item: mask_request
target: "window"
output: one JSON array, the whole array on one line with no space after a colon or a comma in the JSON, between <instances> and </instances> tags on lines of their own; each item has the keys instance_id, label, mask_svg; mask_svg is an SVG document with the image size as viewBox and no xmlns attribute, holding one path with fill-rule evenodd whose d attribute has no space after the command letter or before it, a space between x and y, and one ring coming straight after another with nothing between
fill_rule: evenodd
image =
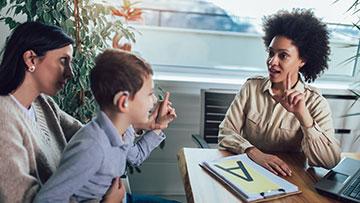
<instances>
[{"instance_id":1,"label":"window","mask_svg":"<svg viewBox=\"0 0 360 203\"><path fill-rule=\"evenodd\" d=\"M151 62L155 67L162 71L210 73L235 77L242 75L266 74L266 52L261 38L262 34L261 20L263 16L275 13L281 9L291 10L293 8L312 8L317 16L322 18L328 25L331 38L331 53L329 65L329 69L322 78L328 79L355 80L355 76L359 69L356 65L356 61L344 62L357 54L359 42L359 30L353 27L352 23L357 22L357 17L346 11L351 5L352 1L340 1L336 2L325 0L321 1L303 0L299 1L283 0L275 0L271 1L255 0L246 1L232 0L142 0L141 6L144 11L144 26L137 26L142 34L137 39L136 50Z\"/></svg>"}]
</instances>

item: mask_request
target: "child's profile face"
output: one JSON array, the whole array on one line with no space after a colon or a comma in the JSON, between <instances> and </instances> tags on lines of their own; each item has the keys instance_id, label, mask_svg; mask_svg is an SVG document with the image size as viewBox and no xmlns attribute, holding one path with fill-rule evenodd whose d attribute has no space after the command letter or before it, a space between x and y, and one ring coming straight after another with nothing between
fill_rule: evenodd
<instances>
[{"instance_id":1,"label":"child's profile face","mask_svg":"<svg viewBox=\"0 0 360 203\"><path fill-rule=\"evenodd\" d=\"M150 109L151 110L156 102L156 98L154 94L154 86L152 78L152 75L150 75L146 77L145 76L143 85L140 90L136 93L133 99L129 101L129 107L130 109L129 114L131 119L131 123L134 124L143 124L148 122Z\"/></svg>"}]
</instances>

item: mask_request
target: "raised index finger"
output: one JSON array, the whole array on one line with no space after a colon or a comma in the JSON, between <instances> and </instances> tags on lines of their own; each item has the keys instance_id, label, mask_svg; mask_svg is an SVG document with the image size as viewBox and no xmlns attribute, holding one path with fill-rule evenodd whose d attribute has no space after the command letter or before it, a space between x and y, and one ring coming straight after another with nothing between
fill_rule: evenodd
<instances>
[{"instance_id":1,"label":"raised index finger","mask_svg":"<svg viewBox=\"0 0 360 203\"><path fill-rule=\"evenodd\" d=\"M164 103L166 103L166 105L169 101L170 93L168 92L166 92L164 97L164 101L163 99Z\"/></svg>"},{"instance_id":2,"label":"raised index finger","mask_svg":"<svg viewBox=\"0 0 360 203\"><path fill-rule=\"evenodd\" d=\"M166 92L164 96L164 98L160 105L159 110L160 115L164 115L162 114L167 111L167 106L169 101L170 93L168 92Z\"/></svg>"},{"instance_id":3,"label":"raised index finger","mask_svg":"<svg viewBox=\"0 0 360 203\"><path fill-rule=\"evenodd\" d=\"M291 80L290 73L287 74L286 84L286 88L285 86L286 90L290 90L291 88Z\"/></svg>"}]
</instances>

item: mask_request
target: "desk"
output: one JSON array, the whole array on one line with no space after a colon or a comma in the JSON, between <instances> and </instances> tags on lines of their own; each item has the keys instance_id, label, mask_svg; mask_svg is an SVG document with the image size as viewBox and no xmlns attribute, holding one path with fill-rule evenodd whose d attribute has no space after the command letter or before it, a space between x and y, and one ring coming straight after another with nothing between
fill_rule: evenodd
<instances>
[{"instance_id":1,"label":"desk","mask_svg":"<svg viewBox=\"0 0 360 203\"><path fill-rule=\"evenodd\" d=\"M212 160L231 155L231 152L222 151L215 149L183 148L178 154L178 162L185 189L187 201L190 203L212 203L227 202L225 203L241 202L241 200L227 189L219 182L208 174L199 165L200 162L206 160ZM298 186L303 193L274 200L272 202L339 202L335 200L317 193L313 186L314 183L326 174L327 170L316 167L308 167L305 160L305 156L301 153L277 153L276 155L286 162L292 170L293 172L291 177L283 177L288 181ZM356 159L360 159L360 153L343 153L342 156L348 156Z\"/></svg>"}]
</instances>

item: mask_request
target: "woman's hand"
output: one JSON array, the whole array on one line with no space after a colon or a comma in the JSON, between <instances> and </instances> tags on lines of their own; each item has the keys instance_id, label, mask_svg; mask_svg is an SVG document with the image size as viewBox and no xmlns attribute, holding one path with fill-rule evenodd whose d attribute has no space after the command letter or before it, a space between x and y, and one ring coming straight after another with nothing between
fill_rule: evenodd
<instances>
[{"instance_id":1,"label":"woman's hand","mask_svg":"<svg viewBox=\"0 0 360 203\"><path fill-rule=\"evenodd\" d=\"M289 112L294 113L295 117L298 119L302 126L307 127L311 127L313 124L313 120L307 108L306 108L304 95L305 94L293 89L291 89L291 80L290 73L288 73L283 95L276 95L272 97L278 102Z\"/></svg>"},{"instance_id":2,"label":"woman's hand","mask_svg":"<svg viewBox=\"0 0 360 203\"><path fill-rule=\"evenodd\" d=\"M291 88L291 80L290 73L288 73L285 85L284 86L284 93L281 95L276 95L275 94L274 99L282 105L286 110L295 114L295 113L299 113L304 112L305 106L304 94L296 90L292 89Z\"/></svg>"},{"instance_id":3,"label":"woman's hand","mask_svg":"<svg viewBox=\"0 0 360 203\"><path fill-rule=\"evenodd\" d=\"M120 177L115 177L113 180L111 185L104 196L102 201L100 202L107 203L122 203L122 201L124 197L126 194L125 188L122 184Z\"/></svg>"},{"instance_id":4,"label":"woman's hand","mask_svg":"<svg viewBox=\"0 0 360 203\"><path fill-rule=\"evenodd\" d=\"M264 153L255 147L250 147L252 148L248 148L245 152L253 161L267 169L273 173L277 175L280 173L281 175L286 176L291 176L292 171L286 163L276 156L274 155Z\"/></svg>"}]
</instances>

